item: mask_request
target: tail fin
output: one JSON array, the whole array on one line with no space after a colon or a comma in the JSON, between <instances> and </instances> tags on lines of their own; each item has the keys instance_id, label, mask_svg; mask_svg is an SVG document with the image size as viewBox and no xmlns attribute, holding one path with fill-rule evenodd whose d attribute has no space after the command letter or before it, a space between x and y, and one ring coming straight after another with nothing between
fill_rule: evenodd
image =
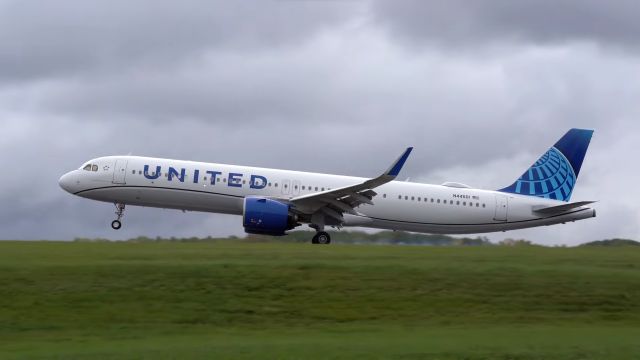
<instances>
[{"instance_id":1,"label":"tail fin","mask_svg":"<svg viewBox=\"0 0 640 360\"><path fill-rule=\"evenodd\" d=\"M498 191L569 201L594 130L574 129L570 130L552 147L533 164L524 174L511 185Z\"/></svg>"}]
</instances>

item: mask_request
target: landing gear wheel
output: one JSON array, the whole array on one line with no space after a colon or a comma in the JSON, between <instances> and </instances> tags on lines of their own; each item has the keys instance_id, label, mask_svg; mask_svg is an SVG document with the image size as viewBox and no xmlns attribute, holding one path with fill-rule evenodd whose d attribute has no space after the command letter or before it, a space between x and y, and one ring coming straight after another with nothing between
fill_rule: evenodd
<instances>
[{"instance_id":1,"label":"landing gear wheel","mask_svg":"<svg viewBox=\"0 0 640 360\"><path fill-rule=\"evenodd\" d=\"M121 203L115 203L116 210L115 214L117 215L117 219L112 222L111 225L112 229L116 230L120 229L122 225L120 221L124 214L125 206L125 204Z\"/></svg>"},{"instance_id":2,"label":"landing gear wheel","mask_svg":"<svg viewBox=\"0 0 640 360\"><path fill-rule=\"evenodd\" d=\"M320 230L312 239L312 244L330 244L331 240L330 236L327 232L321 231Z\"/></svg>"},{"instance_id":3,"label":"landing gear wheel","mask_svg":"<svg viewBox=\"0 0 640 360\"><path fill-rule=\"evenodd\" d=\"M114 220L111 224L112 229L117 230L121 228L121 226L122 226L120 221L118 220Z\"/></svg>"}]
</instances>

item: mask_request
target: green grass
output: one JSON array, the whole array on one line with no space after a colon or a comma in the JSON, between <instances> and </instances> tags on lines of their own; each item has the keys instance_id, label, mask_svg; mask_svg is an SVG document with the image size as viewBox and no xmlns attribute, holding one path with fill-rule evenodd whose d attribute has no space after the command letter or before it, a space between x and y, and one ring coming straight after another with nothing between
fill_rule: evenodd
<instances>
[{"instance_id":1,"label":"green grass","mask_svg":"<svg viewBox=\"0 0 640 360\"><path fill-rule=\"evenodd\" d=\"M287 359L372 359L640 359L640 249L626 247L543 248L539 247L408 247L379 246L313 246L309 244L222 242L198 243L98 243L0 242L0 358L5 359L88 359L268 358Z\"/></svg>"}]
</instances>

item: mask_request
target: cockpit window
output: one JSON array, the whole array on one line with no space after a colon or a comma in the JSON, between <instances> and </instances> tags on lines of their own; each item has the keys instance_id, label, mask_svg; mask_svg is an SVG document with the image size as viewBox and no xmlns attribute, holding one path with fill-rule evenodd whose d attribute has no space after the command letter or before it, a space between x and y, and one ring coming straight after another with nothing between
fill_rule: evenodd
<instances>
[{"instance_id":1,"label":"cockpit window","mask_svg":"<svg viewBox=\"0 0 640 360\"><path fill-rule=\"evenodd\" d=\"M93 164L91 169L94 173L95 172L98 170L98 165Z\"/></svg>"},{"instance_id":2,"label":"cockpit window","mask_svg":"<svg viewBox=\"0 0 640 360\"><path fill-rule=\"evenodd\" d=\"M92 165L90 164L86 164L88 165L84 166L83 170L87 171L91 171L91 169Z\"/></svg>"}]
</instances>

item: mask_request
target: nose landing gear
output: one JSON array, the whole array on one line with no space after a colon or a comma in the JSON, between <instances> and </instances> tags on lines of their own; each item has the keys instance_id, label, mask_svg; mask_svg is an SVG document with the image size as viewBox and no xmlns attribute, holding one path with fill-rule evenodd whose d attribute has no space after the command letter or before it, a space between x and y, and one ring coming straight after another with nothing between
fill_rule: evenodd
<instances>
[{"instance_id":1,"label":"nose landing gear","mask_svg":"<svg viewBox=\"0 0 640 360\"><path fill-rule=\"evenodd\" d=\"M115 214L117 215L117 219L112 222L111 225L112 229L116 230L120 229L122 225L120 220L123 217L125 208L125 204L119 203L115 203L116 210Z\"/></svg>"}]
</instances>

